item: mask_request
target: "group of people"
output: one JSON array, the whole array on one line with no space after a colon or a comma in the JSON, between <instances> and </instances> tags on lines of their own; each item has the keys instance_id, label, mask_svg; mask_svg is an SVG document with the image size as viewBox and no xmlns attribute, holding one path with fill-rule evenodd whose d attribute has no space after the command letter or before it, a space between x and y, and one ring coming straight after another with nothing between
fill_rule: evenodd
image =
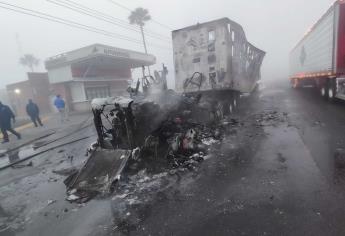
<instances>
[{"instance_id":1,"label":"group of people","mask_svg":"<svg viewBox=\"0 0 345 236\"><path fill-rule=\"evenodd\" d=\"M9 106L5 105L0 102L0 126L1 132L3 136L3 140L2 143L5 143L9 142L9 137L8 132L12 133L13 134L19 139L21 139L21 134L14 130L12 126L12 120L14 124L16 121L14 112L13 112ZM26 107L26 111L28 115L36 128L38 125L43 126L43 124L40 117L40 110L37 104L32 101L34 100L30 99L29 98L27 106ZM59 111L60 115L61 122L64 122L66 119L66 115L65 102L61 97L60 95L57 95L54 101L54 105L57 109Z\"/></svg>"},{"instance_id":2,"label":"group of people","mask_svg":"<svg viewBox=\"0 0 345 236\"><path fill-rule=\"evenodd\" d=\"M10 132L15 135L18 139L21 139L21 134L14 130L12 126L12 120L14 124L16 120L14 112L13 112L9 106L5 105L0 102L0 126L1 132L3 135L3 139L2 143L6 143L9 142L9 137L8 132ZM38 127L38 124L43 127L43 124L40 118L39 113L40 113L38 105L31 100L33 99L29 99L28 103L26 106L26 111L29 116L36 127Z\"/></svg>"}]
</instances>

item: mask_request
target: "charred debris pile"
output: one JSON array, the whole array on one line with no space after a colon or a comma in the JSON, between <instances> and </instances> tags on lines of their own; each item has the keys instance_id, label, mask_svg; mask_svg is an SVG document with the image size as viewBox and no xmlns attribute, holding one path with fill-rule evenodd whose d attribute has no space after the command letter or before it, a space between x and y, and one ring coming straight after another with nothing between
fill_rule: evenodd
<instances>
[{"instance_id":1,"label":"charred debris pile","mask_svg":"<svg viewBox=\"0 0 345 236\"><path fill-rule=\"evenodd\" d=\"M215 101L209 101L200 94L186 96L178 94L171 90L165 90L164 92L152 93L147 96L140 94L130 98L122 97L103 99L95 99L92 103L95 127L97 131L98 139L88 150L89 157L83 167L65 180L67 187L68 196L67 200L82 202L99 193L104 193L113 191L116 182L122 177L135 174L144 169L148 172L155 173L166 171L173 174L178 171L195 170L208 154L211 145L220 141L233 126L237 126L237 121L233 119L225 119L223 112Z\"/></svg>"}]
</instances>

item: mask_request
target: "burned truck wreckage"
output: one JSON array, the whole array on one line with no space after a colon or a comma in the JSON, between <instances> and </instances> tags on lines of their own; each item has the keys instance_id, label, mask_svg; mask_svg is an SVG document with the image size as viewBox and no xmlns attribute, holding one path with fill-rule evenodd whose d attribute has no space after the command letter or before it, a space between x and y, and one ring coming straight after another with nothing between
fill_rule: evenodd
<instances>
[{"instance_id":1,"label":"burned truck wreckage","mask_svg":"<svg viewBox=\"0 0 345 236\"><path fill-rule=\"evenodd\" d=\"M114 191L116 184L121 178L138 172L144 169L153 173L167 171L172 174L181 169L193 171L207 157L210 147L213 143L220 142L230 127L238 123L235 119L231 119L231 114L238 104L241 93L249 93L255 88L260 76L260 69L265 53L247 42L241 26L227 19L220 20L189 27L173 32L174 55L176 84L176 91L167 89L166 82L167 69L163 66L162 75L155 71L155 77L145 76L137 83L136 88L128 88L129 97L98 98L91 102L98 139L88 150L89 157L80 170L75 172L65 180L68 195L67 200L83 202L100 193L108 193Z\"/></svg>"},{"instance_id":2,"label":"burned truck wreckage","mask_svg":"<svg viewBox=\"0 0 345 236\"><path fill-rule=\"evenodd\" d=\"M93 104L94 122L99 140L88 149L89 158L81 169L65 181L69 191L68 200L76 200L99 193L105 193L113 190L113 186L123 173L128 174L144 169L156 173L163 171L173 171L179 168L193 170L198 163L203 161L207 153L209 145L220 139L224 130L219 123L224 117L210 103L203 101L202 96L190 97L182 96L170 90L156 94L152 94L145 98L137 97L131 99L122 97L103 99L94 99Z\"/></svg>"},{"instance_id":3,"label":"burned truck wreckage","mask_svg":"<svg viewBox=\"0 0 345 236\"><path fill-rule=\"evenodd\" d=\"M265 55L265 52L257 48L247 41L244 30L241 25L227 18L221 19L180 29L172 32L174 59L175 75L176 91L180 93L200 93L214 99L226 111L232 112L233 108L236 107L240 93L250 93L256 88L257 84L261 77L260 69Z\"/></svg>"}]
</instances>

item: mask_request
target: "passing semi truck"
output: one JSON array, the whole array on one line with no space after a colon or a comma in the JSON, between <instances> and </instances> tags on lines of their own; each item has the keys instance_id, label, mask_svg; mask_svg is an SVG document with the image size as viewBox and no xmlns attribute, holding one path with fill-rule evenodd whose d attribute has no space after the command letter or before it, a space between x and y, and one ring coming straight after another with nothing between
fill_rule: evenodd
<instances>
[{"instance_id":1,"label":"passing semi truck","mask_svg":"<svg viewBox=\"0 0 345 236\"><path fill-rule=\"evenodd\" d=\"M217 20L204 23L200 23L181 29L172 32L175 74L175 88L177 92L188 94L195 93L200 93L205 97L214 98L226 109L231 112L236 105L240 93L249 93L253 91L260 79L260 69L266 52L259 49L248 42L244 31L241 25L227 18Z\"/></svg>"},{"instance_id":2,"label":"passing semi truck","mask_svg":"<svg viewBox=\"0 0 345 236\"><path fill-rule=\"evenodd\" d=\"M290 54L290 81L293 88L300 88L313 86L319 90L321 96L331 101L336 98L341 99L345 99L345 0L338 0L328 10L304 36L293 49Z\"/></svg>"}]
</instances>

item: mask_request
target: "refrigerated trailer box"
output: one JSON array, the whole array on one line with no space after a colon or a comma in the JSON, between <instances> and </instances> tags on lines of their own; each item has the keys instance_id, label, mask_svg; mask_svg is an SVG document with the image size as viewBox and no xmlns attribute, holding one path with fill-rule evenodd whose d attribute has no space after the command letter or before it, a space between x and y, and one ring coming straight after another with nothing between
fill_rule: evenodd
<instances>
[{"instance_id":1,"label":"refrigerated trailer box","mask_svg":"<svg viewBox=\"0 0 345 236\"><path fill-rule=\"evenodd\" d=\"M183 92L187 93L196 92L225 91L250 92L254 89L260 77L260 69L265 53L248 42L244 31L241 25L227 18L194 25L181 29L172 32L175 73L175 87L178 92Z\"/></svg>"},{"instance_id":2,"label":"refrigerated trailer box","mask_svg":"<svg viewBox=\"0 0 345 236\"><path fill-rule=\"evenodd\" d=\"M314 86L319 89L321 95L328 99L332 100L335 98L345 99L345 14L345 0L340 0L335 2L325 14L321 18L304 36L293 49L290 54L290 79L291 83L294 88L309 86Z\"/></svg>"}]
</instances>

